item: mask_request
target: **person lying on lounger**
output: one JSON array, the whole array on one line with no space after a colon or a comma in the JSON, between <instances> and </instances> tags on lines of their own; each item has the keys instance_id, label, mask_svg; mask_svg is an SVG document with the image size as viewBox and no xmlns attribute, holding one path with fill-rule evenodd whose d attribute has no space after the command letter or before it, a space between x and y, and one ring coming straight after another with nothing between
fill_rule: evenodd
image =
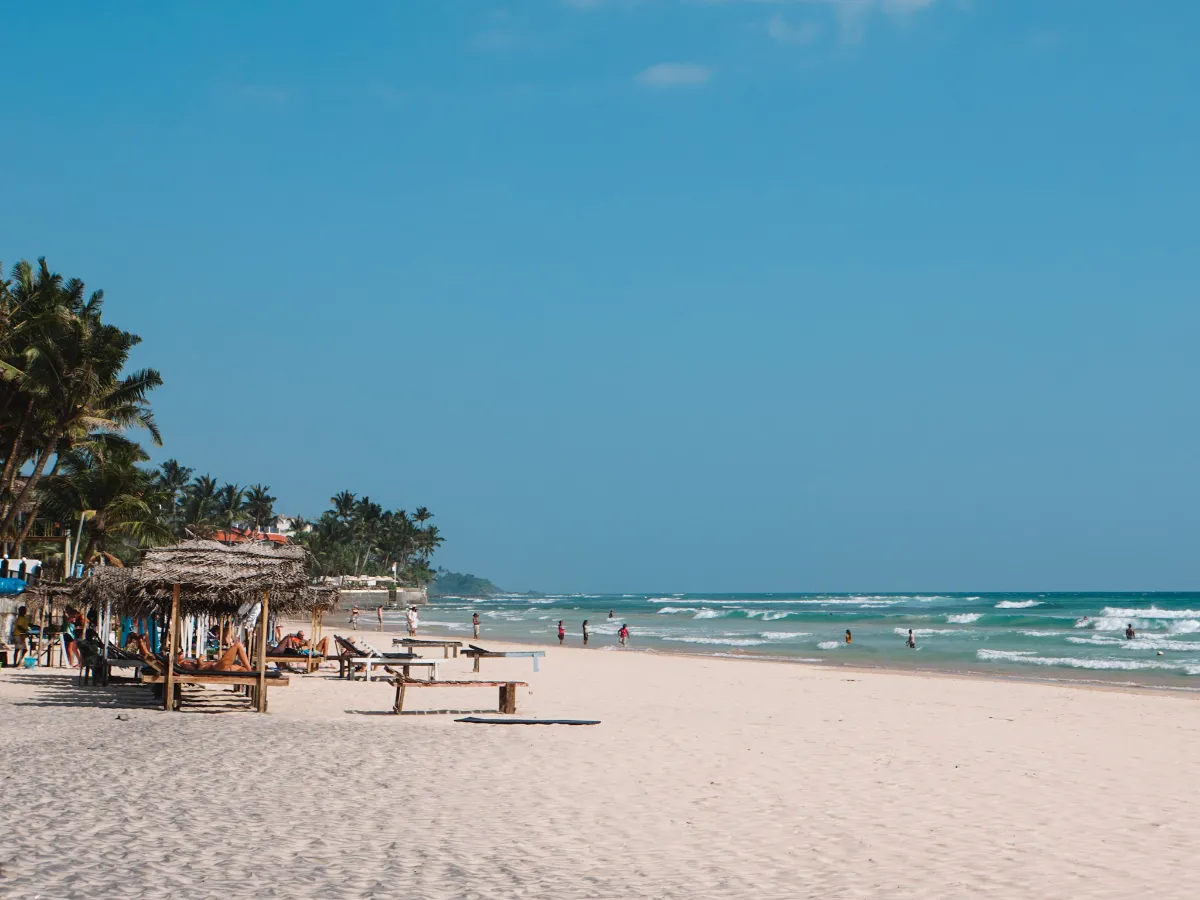
<instances>
[{"instance_id":1,"label":"person lying on lounger","mask_svg":"<svg viewBox=\"0 0 1200 900\"><path fill-rule=\"evenodd\" d=\"M213 661L201 660L189 660L184 658L182 651L177 654L175 663L177 669L187 671L253 671L244 646L240 641L236 641L224 651L220 657Z\"/></svg>"},{"instance_id":2,"label":"person lying on lounger","mask_svg":"<svg viewBox=\"0 0 1200 900\"><path fill-rule=\"evenodd\" d=\"M285 635L274 647L268 650L269 655L299 655L303 656L318 655L324 656L329 655L329 644L330 638L327 636L319 642L316 648L312 648L303 631L298 631L295 635Z\"/></svg>"}]
</instances>

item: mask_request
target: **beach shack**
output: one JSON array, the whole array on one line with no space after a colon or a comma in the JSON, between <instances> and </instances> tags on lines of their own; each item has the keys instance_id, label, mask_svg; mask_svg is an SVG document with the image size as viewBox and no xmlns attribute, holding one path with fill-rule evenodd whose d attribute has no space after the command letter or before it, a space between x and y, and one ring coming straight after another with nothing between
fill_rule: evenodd
<instances>
[{"instance_id":1,"label":"beach shack","mask_svg":"<svg viewBox=\"0 0 1200 900\"><path fill-rule=\"evenodd\" d=\"M266 712L268 684L284 686L287 678L267 676L270 615L311 616L316 641L322 613L337 604L337 592L311 587L305 570L306 552L298 546L246 543L230 546L207 540L190 540L171 546L147 550L140 566L119 570L101 570L78 586L79 601L107 610L107 614L165 625L166 635L161 644L166 653L156 658L161 671L142 676L145 683L163 684L165 709L175 709L178 685L185 683L205 685L224 684L249 688L255 710ZM176 664L177 653L198 660L205 660L209 630L215 625L221 638L236 627L247 633L247 651L252 660L252 672L183 668Z\"/></svg>"}]
</instances>

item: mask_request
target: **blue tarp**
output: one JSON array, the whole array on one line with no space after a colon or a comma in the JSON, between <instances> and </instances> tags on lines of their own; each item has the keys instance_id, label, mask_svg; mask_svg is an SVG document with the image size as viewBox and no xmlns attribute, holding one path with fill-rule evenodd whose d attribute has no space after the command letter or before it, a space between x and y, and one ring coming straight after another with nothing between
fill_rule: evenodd
<instances>
[{"instance_id":1,"label":"blue tarp","mask_svg":"<svg viewBox=\"0 0 1200 900\"><path fill-rule=\"evenodd\" d=\"M0 595L15 595L24 592L26 588L26 582L20 579L14 578L0 578Z\"/></svg>"}]
</instances>

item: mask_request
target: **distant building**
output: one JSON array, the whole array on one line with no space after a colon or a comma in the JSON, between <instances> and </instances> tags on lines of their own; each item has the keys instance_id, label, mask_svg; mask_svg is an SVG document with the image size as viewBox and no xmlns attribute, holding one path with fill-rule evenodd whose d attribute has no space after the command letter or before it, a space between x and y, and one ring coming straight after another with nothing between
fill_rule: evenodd
<instances>
[{"instance_id":1,"label":"distant building","mask_svg":"<svg viewBox=\"0 0 1200 900\"><path fill-rule=\"evenodd\" d=\"M246 529L235 528L231 531L223 529L216 531L214 535L215 540L229 545L253 541L269 541L276 544L287 544L291 542L285 534L272 531L257 531Z\"/></svg>"}]
</instances>

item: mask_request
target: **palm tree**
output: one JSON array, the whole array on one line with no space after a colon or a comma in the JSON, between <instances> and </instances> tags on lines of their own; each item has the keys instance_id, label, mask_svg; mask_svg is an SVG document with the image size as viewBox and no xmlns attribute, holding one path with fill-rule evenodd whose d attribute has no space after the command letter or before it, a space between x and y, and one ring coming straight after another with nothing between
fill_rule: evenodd
<instances>
[{"instance_id":1,"label":"palm tree","mask_svg":"<svg viewBox=\"0 0 1200 900\"><path fill-rule=\"evenodd\" d=\"M235 484L226 483L216 494L216 514L222 525L226 526L226 539L232 543L235 526L245 511L245 491Z\"/></svg>"},{"instance_id":2,"label":"palm tree","mask_svg":"<svg viewBox=\"0 0 1200 900\"><path fill-rule=\"evenodd\" d=\"M141 342L138 336L102 322L103 294L98 290L85 300L83 282L73 279L64 283L60 276L50 274L42 259L37 275L26 262L14 269L17 302L30 317L19 367L5 366L6 380L34 402L26 401L16 439L5 465L7 483L0 487L11 498L1 507L0 534L11 529L20 513L28 513L30 524L37 508L37 487L53 456L56 468L65 454L97 433L117 434L136 426L147 428L157 446L162 441L145 397L163 382L158 371L146 368L122 377L121 373L133 347ZM34 467L19 491L13 491L16 474L28 460Z\"/></svg>"},{"instance_id":3,"label":"palm tree","mask_svg":"<svg viewBox=\"0 0 1200 900\"><path fill-rule=\"evenodd\" d=\"M348 491L343 491L332 497L330 501L333 505L336 516L344 524L348 524L354 515L356 500L356 495Z\"/></svg>"},{"instance_id":4,"label":"palm tree","mask_svg":"<svg viewBox=\"0 0 1200 900\"><path fill-rule=\"evenodd\" d=\"M248 489L245 495L244 510L252 531L257 534L262 528L274 526L278 518L274 511L274 504L277 499L269 494L269 488L260 484L254 484Z\"/></svg>"},{"instance_id":5,"label":"palm tree","mask_svg":"<svg viewBox=\"0 0 1200 900\"><path fill-rule=\"evenodd\" d=\"M177 528L180 502L193 473L193 469L181 465L173 458L163 462L156 478L157 485L166 495L170 510L169 519L173 528Z\"/></svg>"},{"instance_id":6,"label":"palm tree","mask_svg":"<svg viewBox=\"0 0 1200 900\"><path fill-rule=\"evenodd\" d=\"M209 475L196 477L185 491L182 526L184 531L189 531L198 535L208 535L216 522L216 500L219 483Z\"/></svg>"},{"instance_id":7,"label":"palm tree","mask_svg":"<svg viewBox=\"0 0 1200 900\"><path fill-rule=\"evenodd\" d=\"M166 492L158 484L154 474L140 467L148 458L140 446L121 437L110 436L100 442L103 451L99 454L96 447L68 451L64 456L61 473L46 479L44 507L57 517L68 521L86 514L87 543L79 558L85 564L96 554L113 549L113 541L120 541L124 547L153 546L169 542L172 537L171 529L160 513L166 504Z\"/></svg>"}]
</instances>

